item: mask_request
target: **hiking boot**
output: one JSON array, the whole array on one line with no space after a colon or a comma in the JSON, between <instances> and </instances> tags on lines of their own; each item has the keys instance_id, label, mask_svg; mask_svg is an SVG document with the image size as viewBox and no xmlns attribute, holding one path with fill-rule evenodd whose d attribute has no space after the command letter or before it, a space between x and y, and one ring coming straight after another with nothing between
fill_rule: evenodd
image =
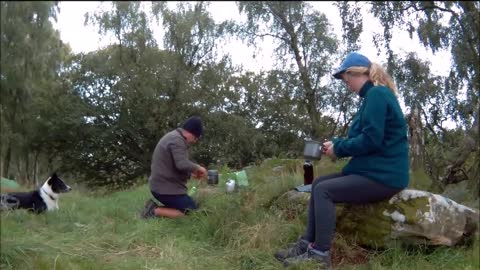
<instances>
[{"instance_id":1,"label":"hiking boot","mask_svg":"<svg viewBox=\"0 0 480 270\"><path fill-rule=\"evenodd\" d=\"M306 252L298 256L285 259L283 263L285 267L305 262L310 261L318 262L320 264L326 269L332 269L331 266L331 257L329 251L323 252L314 248L310 245L309 245Z\"/></svg>"},{"instance_id":2,"label":"hiking boot","mask_svg":"<svg viewBox=\"0 0 480 270\"><path fill-rule=\"evenodd\" d=\"M281 250L277 251L274 255L279 261L283 261L288 258L293 257L295 257L302 254L306 252L309 245L308 241L301 238L299 238L296 242L292 244L286 249Z\"/></svg>"},{"instance_id":3,"label":"hiking boot","mask_svg":"<svg viewBox=\"0 0 480 270\"><path fill-rule=\"evenodd\" d=\"M145 219L155 217L154 211L158 206L152 199L148 199L150 200L147 200L141 213L141 217Z\"/></svg>"}]
</instances>

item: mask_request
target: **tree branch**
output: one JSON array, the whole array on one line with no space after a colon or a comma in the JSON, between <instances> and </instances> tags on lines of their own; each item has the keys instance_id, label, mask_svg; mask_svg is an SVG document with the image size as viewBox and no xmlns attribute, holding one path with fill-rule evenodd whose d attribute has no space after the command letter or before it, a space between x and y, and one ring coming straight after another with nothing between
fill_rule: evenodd
<instances>
[{"instance_id":1,"label":"tree branch","mask_svg":"<svg viewBox=\"0 0 480 270\"><path fill-rule=\"evenodd\" d=\"M421 111L424 116L425 120L425 124L426 126L435 137L438 138L438 136L431 125L428 121L428 117L425 111L422 109Z\"/></svg>"}]
</instances>

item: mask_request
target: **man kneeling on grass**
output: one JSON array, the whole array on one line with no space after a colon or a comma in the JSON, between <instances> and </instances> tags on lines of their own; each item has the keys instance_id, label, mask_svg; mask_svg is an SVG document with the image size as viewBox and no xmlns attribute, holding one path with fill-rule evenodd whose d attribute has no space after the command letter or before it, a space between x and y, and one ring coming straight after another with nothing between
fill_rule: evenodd
<instances>
[{"instance_id":1,"label":"man kneeling on grass","mask_svg":"<svg viewBox=\"0 0 480 270\"><path fill-rule=\"evenodd\" d=\"M175 218L183 216L190 210L194 210L198 207L191 197L187 195L187 189L186 184L190 176L201 179L205 177L207 173L205 168L193 162L188 159L188 146L197 142L203 132L202 120L198 117L194 116L189 118L178 128L166 134L161 138L156 146L152 157L151 172L149 179L149 187L153 197L165 206L158 206L152 198L147 201L141 214L143 218L158 217L164 217Z\"/></svg>"}]
</instances>

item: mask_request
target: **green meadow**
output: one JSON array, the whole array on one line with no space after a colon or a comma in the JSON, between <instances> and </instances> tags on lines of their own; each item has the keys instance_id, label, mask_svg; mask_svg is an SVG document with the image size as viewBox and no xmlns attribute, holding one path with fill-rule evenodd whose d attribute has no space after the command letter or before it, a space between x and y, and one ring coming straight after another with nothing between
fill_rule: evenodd
<instances>
[{"instance_id":1,"label":"green meadow","mask_svg":"<svg viewBox=\"0 0 480 270\"><path fill-rule=\"evenodd\" d=\"M146 220L139 218L139 212L149 195L147 184L143 184L127 190L112 192L101 191L89 192L78 188L60 198L58 211L35 215L23 211L1 212L1 250L0 269L66 270L85 269L99 270L142 269L208 270L213 269L264 270L285 269L274 257L273 253L297 238L304 228L306 216L302 215L292 220L284 220L271 209L272 202L282 193L298 185L303 181L300 161L269 160L262 165L248 168L249 186L228 194L221 189L213 196L197 196L201 210L176 220L158 218ZM332 252L335 269L470 269L479 270L479 242L478 237L471 246L449 248L445 247L436 248L420 247L416 249L406 249L400 245L386 250L369 250L350 242L337 233ZM316 175L338 170L342 164L322 160L316 167ZM317 265L305 263L287 269L317 269ZM271 170L279 165L283 166L281 171ZM193 180L188 185L202 185Z\"/></svg>"}]
</instances>

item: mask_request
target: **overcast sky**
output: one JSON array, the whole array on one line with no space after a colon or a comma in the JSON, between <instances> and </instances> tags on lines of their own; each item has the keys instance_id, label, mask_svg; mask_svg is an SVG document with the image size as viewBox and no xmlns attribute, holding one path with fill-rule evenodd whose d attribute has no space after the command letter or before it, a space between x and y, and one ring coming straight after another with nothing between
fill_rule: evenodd
<instances>
[{"instance_id":1,"label":"overcast sky","mask_svg":"<svg viewBox=\"0 0 480 270\"><path fill-rule=\"evenodd\" d=\"M99 7L104 9L110 6L110 3L92 2L85 2L59 2L60 11L57 22L54 26L60 31L61 38L65 43L69 43L74 53L93 51L108 44L110 40L97 34L97 28L90 26L84 26L84 13L93 12ZM416 36L411 40L406 32L395 30L392 41L392 48L394 52L402 54L414 51L423 59L431 62L432 73L440 75L446 75L450 69L450 54L446 52L437 52L435 56L427 49L420 45ZM270 69L272 62L272 50L271 41L267 40L262 44L260 53L255 59L251 57L253 49L238 41L233 42L226 47L225 51L230 53L234 64L241 64L247 69L255 71L262 69ZM385 63L385 55L377 56L377 50L372 43L372 33L382 33L380 23L368 13L364 13L364 31L361 37L361 43L362 47L359 51L375 62ZM229 19L242 20L235 2L211 2L209 10L213 18L218 22ZM325 13L339 39L341 38L341 19L338 10L333 6L333 2L309 2L315 9ZM162 27L158 25L151 25L159 46L163 46L162 35ZM175 7L176 2L168 2L170 6ZM149 5L150 1L143 4Z\"/></svg>"}]
</instances>

